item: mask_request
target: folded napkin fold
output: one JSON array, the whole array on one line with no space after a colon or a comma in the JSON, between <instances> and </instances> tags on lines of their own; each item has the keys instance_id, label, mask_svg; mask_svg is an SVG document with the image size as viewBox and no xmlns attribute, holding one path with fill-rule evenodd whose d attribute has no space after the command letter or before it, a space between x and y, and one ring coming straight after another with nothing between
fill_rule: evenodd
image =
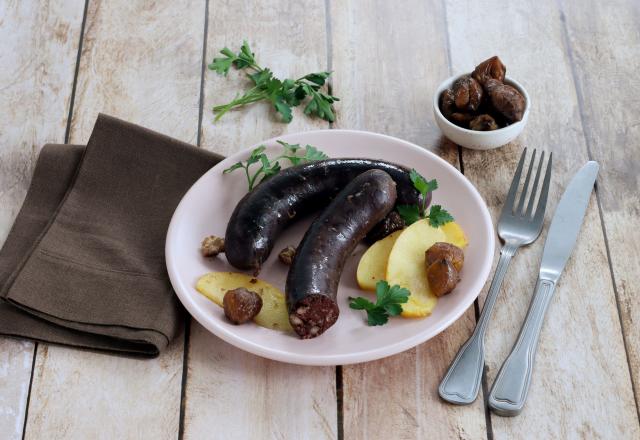
<instances>
[{"instance_id":1,"label":"folded napkin fold","mask_svg":"<svg viewBox=\"0 0 640 440\"><path fill-rule=\"evenodd\" d=\"M183 311L172 289L166 270L164 254L165 235L174 210L183 195L200 176L220 160L220 156L106 115L99 115L87 147L71 145L46 145L40 153L28 194L0 253L0 314L0 334L93 349L155 357L181 329Z\"/></svg>"}]
</instances>

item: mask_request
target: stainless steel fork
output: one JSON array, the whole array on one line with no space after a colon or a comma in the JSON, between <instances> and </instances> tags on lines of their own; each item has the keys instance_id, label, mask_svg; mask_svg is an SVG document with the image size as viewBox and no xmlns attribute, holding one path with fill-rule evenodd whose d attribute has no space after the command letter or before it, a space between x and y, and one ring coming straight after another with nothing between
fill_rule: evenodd
<instances>
[{"instance_id":1,"label":"stainless steel fork","mask_svg":"<svg viewBox=\"0 0 640 440\"><path fill-rule=\"evenodd\" d=\"M500 257L482 312L473 334L460 350L439 386L439 393L442 398L450 403L462 405L470 404L476 399L481 382L484 365L484 337L489 319L511 259L519 247L529 244L536 240L542 229L551 175L552 161L552 153L549 157L535 211L533 210L542 172L545 152L542 152L531 190L528 191L535 161L536 149L533 152L520 196L516 206L516 199L527 152L526 147L521 156L506 199L498 224L498 233L504 244L501 250ZM525 203L528 193L529 197L525 208Z\"/></svg>"}]
</instances>

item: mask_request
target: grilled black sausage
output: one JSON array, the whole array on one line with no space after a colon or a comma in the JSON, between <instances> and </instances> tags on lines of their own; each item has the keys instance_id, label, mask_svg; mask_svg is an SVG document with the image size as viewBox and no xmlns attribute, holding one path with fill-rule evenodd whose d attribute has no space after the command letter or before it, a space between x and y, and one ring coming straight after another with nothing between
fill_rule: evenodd
<instances>
[{"instance_id":1,"label":"grilled black sausage","mask_svg":"<svg viewBox=\"0 0 640 440\"><path fill-rule=\"evenodd\" d=\"M298 247L287 277L285 290L290 322L298 335L304 339L312 338L321 334L335 323L339 314L336 297L339 282L345 262L356 246L373 227L393 209L397 198L396 184L389 174L374 168L359 175L343 189L313 223L307 231Z\"/></svg>"},{"instance_id":2,"label":"grilled black sausage","mask_svg":"<svg viewBox=\"0 0 640 440\"><path fill-rule=\"evenodd\" d=\"M401 166L382 161L365 159L329 159L303 164L285 169L265 182L261 183L238 202L228 222L225 238L225 249L226 257L230 264L241 270L252 270L256 275L271 252L276 240L283 229L297 218L325 207L336 194L358 175L370 169L379 169L388 173L397 183L398 204L415 204L421 202L421 197L409 178L409 170Z\"/></svg>"}]
</instances>

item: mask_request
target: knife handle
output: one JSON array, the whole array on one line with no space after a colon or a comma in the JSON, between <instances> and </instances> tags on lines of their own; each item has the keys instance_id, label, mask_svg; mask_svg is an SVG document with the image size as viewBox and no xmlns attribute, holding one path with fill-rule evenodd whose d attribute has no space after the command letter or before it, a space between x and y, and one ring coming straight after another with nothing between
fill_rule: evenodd
<instances>
[{"instance_id":1,"label":"knife handle","mask_svg":"<svg viewBox=\"0 0 640 440\"><path fill-rule=\"evenodd\" d=\"M496 414L503 416L514 416L519 414L524 407L530 383L537 344L546 311L555 288L555 282L547 279L538 279L533 297L524 323L517 340L497 376L490 392L488 400L489 406Z\"/></svg>"}]
</instances>

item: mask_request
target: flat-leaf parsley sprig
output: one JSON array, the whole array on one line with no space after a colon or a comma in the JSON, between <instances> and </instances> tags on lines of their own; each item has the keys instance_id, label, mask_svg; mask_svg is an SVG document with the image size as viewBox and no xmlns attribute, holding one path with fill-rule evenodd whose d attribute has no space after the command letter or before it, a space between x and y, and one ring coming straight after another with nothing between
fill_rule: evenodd
<instances>
[{"instance_id":1,"label":"flat-leaf parsley sprig","mask_svg":"<svg viewBox=\"0 0 640 440\"><path fill-rule=\"evenodd\" d=\"M398 205L396 209L407 225L414 223L419 220L425 218L429 219L429 224L433 227L438 227L454 220L450 213L444 209L441 205L432 205L427 215L426 210L427 194L438 188L438 184L436 179L428 181L423 177L413 168L410 173L410 178L415 188L419 191L422 196L422 205Z\"/></svg>"},{"instance_id":2,"label":"flat-leaf parsley sprig","mask_svg":"<svg viewBox=\"0 0 640 440\"><path fill-rule=\"evenodd\" d=\"M292 108L306 101L304 114L331 122L336 119L332 104L340 99L321 90L332 73L327 71L311 73L297 79L289 79L281 80L275 77L269 68L264 68L258 65L248 44L245 40L237 54L225 47L219 52L224 56L215 58L208 67L225 77L232 66L239 70L248 70L247 76L253 83L253 87L246 91L242 96L238 96L229 103L213 107L213 111L216 115L215 120L219 120L227 111L237 107L264 100L271 103L284 122L289 122L293 119Z\"/></svg>"},{"instance_id":3,"label":"flat-leaf parsley sprig","mask_svg":"<svg viewBox=\"0 0 640 440\"><path fill-rule=\"evenodd\" d=\"M396 316L401 314L403 310L401 304L408 302L410 294L409 290L396 285L390 286L386 280L381 280L376 283L376 304L364 297L349 297L349 304L350 308L358 310L365 310L367 314L367 322L369 326L385 325L391 316Z\"/></svg>"},{"instance_id":4,"label":"flat-leaf parsley sprig","mask_svg":"<svg viewBox=\"0 0 640 440\"><path fill-rule=\"evenodd\" d=\"M244 169L250 191L260 182L278 173L281 169L280 160L287 160L293 165L298 165L307 162L328 159L328 155L311 145L307 145L303 148L298 144L292 144L282 141L277 141L283 148L282 153L270 160L265 153L266 147L262 145L253 150L247 160L238 162L223 171L224 175L239 169ZM250 169L255 164L259 165L252 174ZM257 179L262 176L260 180Z\"/></svg>"}]
</instances>

